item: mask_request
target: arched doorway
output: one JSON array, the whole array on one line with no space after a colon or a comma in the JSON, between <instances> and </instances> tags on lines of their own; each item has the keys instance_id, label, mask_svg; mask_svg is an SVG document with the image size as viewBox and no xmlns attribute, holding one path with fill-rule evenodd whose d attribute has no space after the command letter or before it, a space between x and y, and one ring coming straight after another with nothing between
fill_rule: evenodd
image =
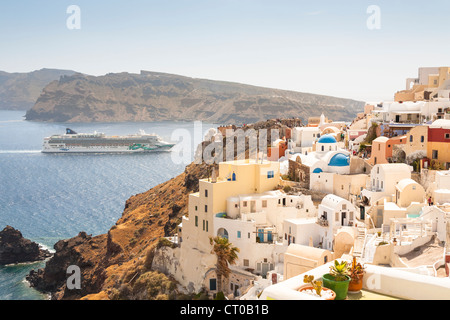
<instances>
[{"instance_id":1,"label":"arched doorway","mask_svg":"<svg viewBox=\"0 0 450 320\"><path fill-rule=\"evenodd\" d=\"M220 228L219 230L218 228L217 235L218 236L220 236L218 237L229 239L228 232L225 228Z\"/></svg>"}]
</instances>

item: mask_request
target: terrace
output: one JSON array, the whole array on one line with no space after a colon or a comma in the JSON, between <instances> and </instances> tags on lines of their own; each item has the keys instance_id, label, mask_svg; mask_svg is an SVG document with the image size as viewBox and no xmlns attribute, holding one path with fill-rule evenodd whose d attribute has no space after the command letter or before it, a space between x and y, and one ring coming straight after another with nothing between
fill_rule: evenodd
<instances>
[{"instance_id":1,"label":"terrace","mask_svg":"<svg viewBox=\"0 0 450 320\"><path fill-rule=\"evenodd\" d=\"M346 300L447 300L450 296L450 278L439 278L415 273L406 269L402 269L371 265L366 265L366 273L363 279L363 288L361 292L357 294L348 293ZM334 264L334 261L331 262L299 275L274 285L267 287L260 295L259 300L324 300L298 291L304 286L303 279L304 275L313 275L316 280L320 280L324 274L328 273L330 266Z\"/></svg>"}]
</instances>

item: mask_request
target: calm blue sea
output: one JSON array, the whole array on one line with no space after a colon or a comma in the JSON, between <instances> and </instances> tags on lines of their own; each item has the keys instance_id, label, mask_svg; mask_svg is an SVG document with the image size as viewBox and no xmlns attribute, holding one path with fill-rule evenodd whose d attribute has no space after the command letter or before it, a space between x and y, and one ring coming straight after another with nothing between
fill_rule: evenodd
<instances>
[{"instance_id":1,"label":"calm blue sea","mask_svg":"<svg viewBox=\"0 0 450 320\"><path fill-rule=\"evenodd\" d=\"M194 138L194 123L186 122L118 123L79 123L75 124L55 123L41 123L24 121L24 111L0 111L0 229L8 225L20 230L24 236L51 249L57 241L75 236L81 231L94 235L105 233L121 216L126 200L135 194L141 193L182 173L186 163L174 162L170 153L128 154L94 154L58 155L44 154L40 152L43 138L58 133L64 133L67 126L78 132L103 132L108 135L135 134L142 128L146 133L157 133L166 141L176 142L191 151L190 159L192 161L195 147L192 139L171 140L174 130L185 129ZM45 266L43 262L0 267L0 300L46 299L47 297L30 288L24 279L29 270ZM203 123L201 133L216 125Z\"/></svg>"}]
</instances>

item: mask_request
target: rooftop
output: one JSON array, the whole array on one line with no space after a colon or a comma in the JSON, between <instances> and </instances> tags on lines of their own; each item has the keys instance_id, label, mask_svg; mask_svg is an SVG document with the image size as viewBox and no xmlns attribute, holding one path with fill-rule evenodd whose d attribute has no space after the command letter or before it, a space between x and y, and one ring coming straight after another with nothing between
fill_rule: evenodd
<instances>
[{"instance_id":1,"label":"rooftop","mask_svg":"<svg viewBox=\"0 0 450 320\"><path fill-rule=\"evenodd\" d=\"M318 143L337 143L337 141L335 137L329 134L321 136L319 140L318 139Z\"/></svg>"}]
</instances>

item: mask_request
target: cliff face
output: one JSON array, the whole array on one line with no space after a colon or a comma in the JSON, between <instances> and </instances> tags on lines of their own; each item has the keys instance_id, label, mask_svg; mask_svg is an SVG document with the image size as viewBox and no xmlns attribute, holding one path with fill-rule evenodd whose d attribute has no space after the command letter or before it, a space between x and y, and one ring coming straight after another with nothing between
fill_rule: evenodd
<instances>
[{"instance_id":1,"label":"cliff face","mask_svg":"<svg viewBox=\"0 0 450 320\"><path fill-rule=\"evenodd\" d=\"M44 268L30 273L27 279L32 286L43 292L51 292L53 299L119 299L131 299L143 296L149 298L144 292L149 288L144 284L157 277L161 283L171 282L162 275L153 275L150 269L153 251L161 237L169 236L180 222L182 215L187 214L188 194L198 191L198 180L207 176L209 166L205 164L187 166L184 173L144 193L133 196L126 202L124 211L122 216L107 234L94 237L81 233L72 239L62 240L55 244L55 253L53 258L49 260ZM67 268L71 265L79 266L81 273L81 290L69 290L66 286L67 276ZM161 296L156 293L155 298ZM173 285L167 286L173 289Z\"/></svg>"},{"instance_id":2,"label":"cliff face","mask_svg":"<svg viewBox=\"0 0 450 320\"><path fill-rule=\"evenodd\" d=\"M6 226L0 233L0 265L14 264L15 263L31 262L43 260L51 256L49 251L41 249L38 244L28 239L23 238L22 233L10 226Z\"/></svg>"},{"instance_id":3,"label":"cliff face","mask_svg":"<svg viewBox=\"0 0 450 320\"><path fill-rule=\"evenodd\" d=\"M27 110L33 107L43 88L53 81L58 79L64 75L72 75L76 72L68 70L44 69L27 73L9 73L0 71L0 110Z\"/></svg>"},{"instance_id":4,"label":"cliff face","mask_svg":"<svg viewBox=\"0 0 450 320\"><path fill-rule=\"evenodd\" d=\"M268 119L298 117L304 120L311 116L319 116L325 112L330 119L350 120L363 109L365 103L353 100L303 93L264 88L234 83L190 78L176 75L144 71L139 74L119 73L97 77L78 74L62 77L59 81L55 81L46 86L33 107L26 115L26 120L65 122L88 122L95 121L106 122L129 121L199 120L217 123L251 123Z\"/></svg>"}]
</instances>

